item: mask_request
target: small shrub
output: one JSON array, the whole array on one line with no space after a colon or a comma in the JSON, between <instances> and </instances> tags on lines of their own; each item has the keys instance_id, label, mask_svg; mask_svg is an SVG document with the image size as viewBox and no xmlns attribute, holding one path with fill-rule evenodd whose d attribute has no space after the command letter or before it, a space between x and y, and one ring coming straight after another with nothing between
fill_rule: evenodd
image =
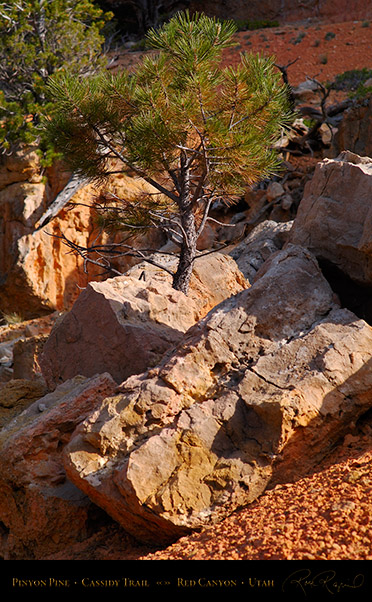
<instances>
[{"instance_id":1,"label":"small shrub","mask_svg":"<svg viewBox=\"0 0 372 602\"><path fill-rule=\"evenodd\" d=\"M0 153L11 152L14 146L22 142L27 144L35 142L39 144L40 136L40 119L53 113L53 105L49 103L46 94L47 83L51 75L68 69L78 76L85 76L106 67L107 59L102 54L102 46L105 40L103 33L107 23L113 17L112 13L105 13L90 0L60 0L56 1L34 0L15 0L0 3Z\"/></svg>"},{"instance_id":2,"label":"small shrub","mask_svg":"<svg viewBox=\"0 0 372 602\"><path fill-rule=\"evenodd\" d=\"M368 27L370 26L370 22L368 21L363 21L361 25L363 27Z\"/></svg>"},{"instance_id":3,"label":"small shrub","mask_svg":"<svg viewBox=\"0 0 372 602\"><path fill-rule=\"evenodd\" d=\"M327 65L328 59L328 58L326 54L322 54L321 56L320 54L319 61L320 63L325 65L326 63Z\"/></svg>"},{"instance_id":4,"label":"small shrub","mask_svg":"<svg viewBox=\"0 0 372 602\"><path fill-rule=\"evenodd\" d=\"M303 38L307 35L306 34L305 32L302 32L298 34L297 38L293 38L291 41L292 44L296 45L302 42Z\"/></svg>"},{"instance_id":5,"label":"small shrub","mask_svg":"<svg viewBox=\"0 0 372 602\"><path fill-rule=\"evenodd\" d=\"M336 76L335 80L332 85L332 88L336 90L351 91L356 91L366 81L372 77L372 69L364 68L360 70L350 70Z\"/></svg>"},{"instance_id":6,"label":"small shrub","mask_svg":"<svg viewBox=\"0 0 372 602\"><path fill-rule=\"evenodd\" d=\"M307 120L306 117L303 121L304 125L310 129L315 125L316 121L316 120L308 118Z\"/></svg>"},{"instance_id":7,"label":"small shrub","mask_svg":"<svg viewBox=\"0 0 372 602\"><path fill-rule=\"evenodd\" d=\"M359 85L354 93L353 91L349 96L357 99L362 99L371 94L372 90L372 86L366 86L363 84L359 84Z\"/></svg>"},{"instance_id":8,"label":"small shrub","mask_svg":"<svg viewBox=\"0 0 372 602\"><path fill-rule=\"evenodd\" d=\"M4 324L9 325L14 325L22 323L24 321L23 317L19 314L15 312L11 312L9 313L3 312L1 316L2 320L0 321Z\"/></svg>"},{"instance_id":9,"label":"small shrub","mask_svg":"<svg viewBox=\"0 0 372 602\"><path fill-rule=\"evenodd\" d=\"M325 34L325 40L329 41L337 36L336 35L334 32L329 32Z\"/></svg>"}]
</instances>

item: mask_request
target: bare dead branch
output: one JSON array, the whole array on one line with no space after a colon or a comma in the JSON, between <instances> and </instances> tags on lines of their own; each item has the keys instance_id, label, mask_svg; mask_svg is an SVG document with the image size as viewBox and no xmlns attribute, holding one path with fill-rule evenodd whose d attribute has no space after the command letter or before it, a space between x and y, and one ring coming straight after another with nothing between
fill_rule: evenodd
<instances>
[{"instance_id":1,"label":"bare dead branch","mask_svg":"<svg viewBox=\"0 0 372 602\"><path fill-rule=\"evenodd\" d=\"M111 261L122 257L133 257L138 258L167 272L173 277L174 273L172 270L156 261L153 257L154 253L174 257L178 256L175 253L153 249L138 249L130 245L120 243L112 243L104 245L95 245L84 247L70 240L62 233L59 235L46 232L49 236L60 239L70 250L69 252L77 253L83 260L84 270L87 274L87 264L90 263L104 269L106 273L113 273L117 275L122 275L124 274L112 266Z\"/></svg>"},{"instance_id":2,"label":"bare dead branch","mask_svg":"<svg viewBox=\"0 0 372 602\"><path fill-rule=\"evenodd\" d=\"M197 238L199 238L205 226L206 222L208 218L209 211L214 199L212 198L214 197L210 197L207 202L204 211L203 217L200 224L196 234Z\"/></svg>"}]
</instances>

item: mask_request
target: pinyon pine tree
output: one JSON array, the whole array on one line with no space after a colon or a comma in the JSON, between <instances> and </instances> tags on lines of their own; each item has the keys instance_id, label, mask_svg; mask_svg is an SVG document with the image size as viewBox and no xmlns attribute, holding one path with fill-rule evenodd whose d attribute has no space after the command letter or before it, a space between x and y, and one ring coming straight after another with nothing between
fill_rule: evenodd
<instances>
[{"instance_id":1,"label":"pinyon pine tree","mask_svg":"<svg viewBox=\"0 0 372 602\"><path fill-rule=\"evenodd\" d=\"M100 182L117 170L140 176L150 184L154 192L134 198L118 199L109 194L97 204L103 225L131 233L151 228L162 228L180 249L176 271L172 272L174 288L187 294L193 263L198 256L197 241L209 217L210 208L215 201L231 202L239 198L247 187L276 173L279 162L273 144L291 117L288 109L287 90L275 68L273 59L244 54L238 66L221 68L222 51L233 44L234 24L197 14L192 16L187 12L178 14L158 30L150 30L147 39L154 52L146 55L134 72L124 71L116 75L106 73L83 79L68 76L52 78L48 88L57 108L56 115L46 126L49 136L74 172ZM87 252L105 253L103 248L92 247ZM109 247L108 254L117 253L118 247Z\"/></svg>"}]
</instances>

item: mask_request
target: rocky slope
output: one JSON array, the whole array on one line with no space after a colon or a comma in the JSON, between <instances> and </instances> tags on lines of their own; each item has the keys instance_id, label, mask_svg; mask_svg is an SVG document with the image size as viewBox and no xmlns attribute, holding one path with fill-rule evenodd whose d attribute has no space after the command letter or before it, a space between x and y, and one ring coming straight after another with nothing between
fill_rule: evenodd
<instances>
[{"instance_id":1,"label":"rocky slope","mask_svg":"<svg viewBox=\"0 0 372 602\"><path fill-rule=\"evenodd\" d=\"M7 559L77 558L81 555L146 558L150 550L133 543L133 538L153 547L170 546L150 558L180 558L180 546L190 558L189 545L227 529L227 538L220 548L221 558L272 558L272 554L285 558L343 558L346 549L333 525L351 509L349 527L355 533L355 520L359 528L355 554L369 559L366 495L370 488L368 452L336 467L330 459L355 443L370 443L372 332L370 325L345 305L342 286L332 288L318 267L326 252L332 270L344 273L344 262L350 255L350 244L332 247L332 237L324 244L322 229L346 232L351 223L346 209L358 199L353 192L369 190L372 161L345 151L336 159L318 163L313 179L307 184L297 217L290 227L283 228L279 239L277 223L268 221L231 252L242 265L257 267L250 286L244 283L243 273L231 290L231 270L225 271L226 290L221 301L183 335L178 343L171 340L158 364L130 377L118 386L109 374L71 377L51 391L28 398L24 411L15 415L12 401L6 402L18 381L10 381L2 389L2 405L12 410L4 419L1 435L1 488L0 511L4 527L3 554ZM276 529L287 537L290 524L300 535L294 550L286 544L272 547L265 509L257 526L265 532L249 531L250 547L233 522L243 516L252 519L268 505L280 515L290 493L304 487L324 505L321 483L335 477L329 511L310 527L304 543L299 526L300 514L293 503L293 522L286 513L285 528L275 519ZM354 247L361 250L358 260L366 287L370 287L368 230L363 228L368 218L360 211L353 214L359 225L350 229ZM80 330L78 313L73 327L63 319L51 330L58 332L56 354L66 335ZM99 542L111 532L111 550L102 552ZM319 205L320 223L311 222L314 198ZM122 528L125 533L126 550L114 548ZM359 286L358 274L346 274L348 287ZM153 312L140 307L136 310L149 325ZM267 246L268 258L256 256L267 240L278 242ZM350 180L356 185L333 188L333 180ZM311 243L295 238L305 233L310 223ZM129 286L115 302L121 307L130 290ZM355 484L360 503L350 500L351 489ZM155 288L151 282L141 282L142 292ZM325 211L328 203L340 207L338 212ZM196 553L197 558L209 558L207 549ZM238 551L226 551L226 546L235 545L238 537ZM138 317L129 313L125 319L134 324ZM43 382L41 373L35 375L35 385ZM156 308L156 297L146 299ZM318 529L323 529L320 547ZM169 299L170 305L183 300ZM358 187L358 178L367 180Z\"/></svg>"},{"instance_id":2,"label":"rocky slope","mask_svg":"<svg viewBox=\"0 0 372 602\"><path fill-rule=\"evenodd\" d=\"M209 256L203 271L196 272L191 300L175 298L166 280L154 271L142 280L142 267L136 267L126 276L102 283L91 283L65 315L54 312L49 317L0 329L1 370L0 401L1 555L7 559L111 560L202 559L371 559L370 493L371 489L371 351L370 196L372 160L349 152L322 161L323 147L317 155L304 157L312 168L306 172L300 159L288 163L288 174L261 189L247 192L245 211L235 217L242 243L232 239L225 257ZM19 213L8 220L22 224L13 240L29 240L35 221L46 208L44 190L40 207L33 199L19 202ZM28 160L27 167L3 170L5 191L11 186L44 185ZM139 369L120 364L121 331L139 333L143 342L136 351ZM25 266L30 248L15 243L17 272ZM80 334L91 346L92 367L85 368ZM212 230L206 247L229 236L224 228ZM40 311L52 293L32 290ZM118 337L117 365L109 355L114 336ZM41 270L27 281L36 285L45 281ZM10 217L15 207L4 196L2 206ZM369 123L368 112L358 113L357 123ZM112 325L101 323L102 306ZM106 348L93 343L102 334ZM218 274L218 292L212 280Z\"/></svg>"},{"instance_id":3,"label":"rocky slope","mask_svg":"<svg viewBox=\"0 0 372 602\"><path fill-rule=\"evenodd\" d=\"M149 3L143 2L138 6L127 0L104 0L100 3L107 9L113 10L123 31L144 34L144 26L154 26L159 18L164 18L178 10L183 10L187 8L191 11L205 12L206 14L220 18L232 18L239 21L251 21L255 23L259 21L277 21L281 23L296 22L303 20L321 19L330 22L336 22L372 18L372 10L368 0L355 0L351 3L344 0L340 0L336 3L331 0L307 0L303 2L296 0L254 0L247 2L240 0L230 0L228 4L223 0L165 0Z\"/></svg>"}]
</instances>

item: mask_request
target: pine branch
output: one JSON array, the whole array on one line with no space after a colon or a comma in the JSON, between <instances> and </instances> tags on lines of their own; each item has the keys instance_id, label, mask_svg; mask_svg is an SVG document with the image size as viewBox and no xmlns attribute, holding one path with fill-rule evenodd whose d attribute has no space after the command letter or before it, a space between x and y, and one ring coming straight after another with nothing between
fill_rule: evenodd
<instances>
[{"instance_id":1,"label":"pine branch","mask_svg":"<svg viewBox=\"0 0 372 602\"><path fill-rule=\"evenodd\" d=\"M245 121L254 117L268 106L270 102L270 98L268 98L265 102L251 113L246 115L242 118L232 124L229 128L230 131L235 127Z\"/></svg>"},{"instance_id":2,"label":"pine branch","mask_svg":"<svg viewBox=\"0 0 372 602\"><path fill-rule=\"evenodd\" d=\"M104 136L94 124L90 124L92 128L96 133L104 146L110 150L114 155L117 158L130 169L142 177L146 181L150 184L160 192L165 195L177 204L179 197L166 188L149 176L146 172L129 162L126 157L111 144Z\"/></svg>"}]
</instances>

